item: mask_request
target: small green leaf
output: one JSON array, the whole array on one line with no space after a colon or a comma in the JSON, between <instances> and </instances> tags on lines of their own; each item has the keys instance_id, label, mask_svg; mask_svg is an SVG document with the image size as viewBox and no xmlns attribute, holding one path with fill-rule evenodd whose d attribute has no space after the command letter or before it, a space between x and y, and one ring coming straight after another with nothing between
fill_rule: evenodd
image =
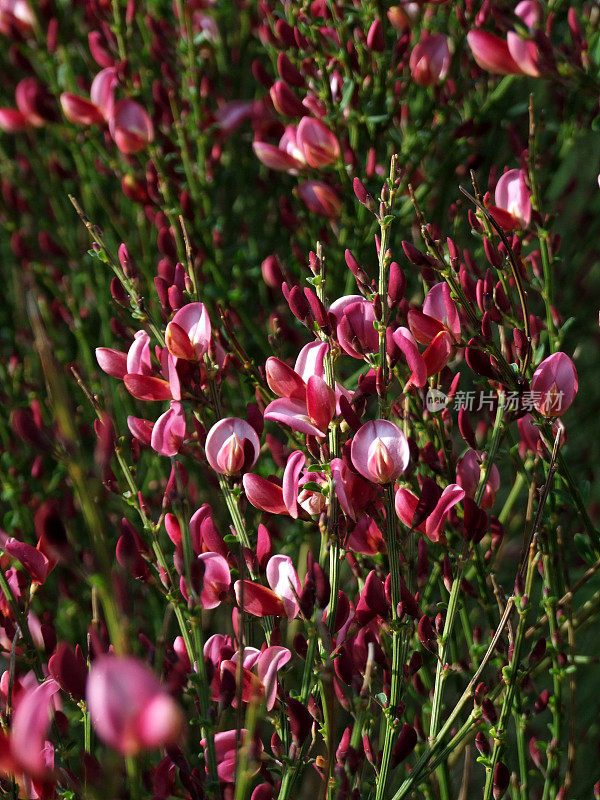
<instances>
[{"instance_id":1,"label":"small green leaf","mask_svg":"<svg viewBox=\"0 0 600 800\"><path fill-rule=\"evenodd\" d=\"M340 105L340 112L343 112L350 102L355 89L355 85L354 81L350 80L345 84Z\"/></svg>"},{"instance_id":2,"label":"small green leaf","mask_svg":"<svg viewBox=\"0 0 600 800\"><path fill-rule=\"evenodd\" d=\"M302 489L305 490L320 493L324 490L322 485L312 481L302 484Z\"/></svg>"},{"instance_id":3,"label":"small green leaf","mask_svg":"<svg viewBox=\"0 0 600 800\"><path fill-rule=\"evenodd\" d=\"M577 533L574 537L574 545L580 557L591 567L596 562L596 556L593 551L588 535L581 533Z\"/></svg>"}]
</instances>

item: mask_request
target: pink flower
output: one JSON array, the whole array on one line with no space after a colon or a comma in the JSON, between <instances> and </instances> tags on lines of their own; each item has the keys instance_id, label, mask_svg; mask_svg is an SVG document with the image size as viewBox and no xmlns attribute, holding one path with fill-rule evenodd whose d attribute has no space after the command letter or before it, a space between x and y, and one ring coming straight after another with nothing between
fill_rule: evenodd
<instances>
[{"instance_id":1,"label":"pink flower","mask_svg":"<svg viewBox=\"0 0 600 800\"><path fill-rule=\"evenodd\" d=\"M12 36L16 30L21 33L27 33L33 30L35 22L35 16L29 4L26 0L0 0L0 32L5 35Z\"/></svg>"},{"instance_id":2,"label":"pink flower","mask_svg":"<svg viewBox=\"0 0 600 800\"><path fill-rule=\"evenodd\" d=\"M306 159L297 142L297 128L293 125L287 125L278 146L255 140L253 146L254 153L265 166L278 171L285 171L291 174L296 174L306 167Z\"/></svg>"},{"instance_id":3,"label":"pink flower","mask_svg":"<svg viewBox=\"0 0 600 800\"><path fill-rule=\"evenodd\" d=\"M270 589L252 581L237 581L234 588L238 604L242 606L242 591L243 593L243 605L244 611L258 617L271 616L287 617L290 621L297 616L299 609L298 598L302 591L299 579L290 557L283 555L276 555L270 558L266 568L266 576Z\"/></svg>"},{"instance_id":4,"label":"pink flower","mask_svg":"<svg viewBox=\"0 0 600 800\"><path fill-rule=\"evenodd\" d=\"M248 422L238 418L231 417L219 421L211 429L206 439L205 448L207 459L210 465L217 473L227 475L234 475L251 468L257 460L260 448L260 443L256 432Z\"/></svg>"},{"instance_id":5,"label":"pink flower","mask_svg":"<svg viewBox=\"0 0 600 800\"><path fill-rule=\"evenodd\" d=\"M571 359L564 352L557 352L542 361L534 373L531 383L531 394L535 408L546 417L558 417L565 413L572 403L578 390L578 377L576 369Z\"/></svg>"},{"instance_id":6,"label":"pink flower","mask_svg":"<svg viewBox=\"0 0 600 800\"><path fill-rule=\"evenodd\" d=\"M467 36L467 40L477 64L483 69L495 74L507 74L522 75L523 71L513 58L506 42L496 35L480 30L471 30Z\"/></svg>"},{"instance_id":7,"label":"pink flower","mask_svg":"<svg viewBox=\"0 0 600 800\"><path fill-rule=\"evenodd\" d=\"M6 108L0 108L0 129L9 134L20 132L29 128L31 124L28 118L21 112L16 109Z\"/></svg>"},{"instance_id":8,"label":"pink flower","mask_svg":"<svg viewBox=\"0 0 600 800\"><path fill-rule=\"evenodd\" d=\"M165 333L165 339L168 350L175 357L190 361L201 361L204 355L208 350L211 339L211 323L204 304L196 302L188 304L179 309L167 326Z\"/></svg>"},{"instance_id":9,"label":"pink flower","mask_svg":"<svg viewBox=\"0 0 600 800\"><path fill-rule=\"evenodd\" d=\"M270 356L265 364L267 381L271 390L282 398L273 401L265 408L264 419L275 421L307 434L322 437L326 436L327 429L336 412L336 395L323 379L324 370L323 361L329 345L323 343L313 343L302 349L298 357L294 370L278 358Z\"/></svg>"},{"instance_id":10,"label":"pink flower","mask_svg":"<svg viewBox=\"0 0 600 800\"><path fill-rule=\"evenodd\" d=\"M152 429L151 438L151 446L159 454L169 457L176 455L179 451L185 437L186 429L185 415L183 407L180 402L175 401L171 401L169 409L159 417Z\"/></svg>"},{"instance_id":11,"label":"pink flower","mask_svg":"<svg viewBox=\"0 0 600 800\"><path fill-rule=\"evenodd\" d=\"M519 451L523 459L529 450L534 453L538 453L538 445L541 441L540 430L535 426L532 414L526 414L517 420L517 426L521 440L519 444Z\"/></svg>"},{"instance_id":12,"label":"pink flower","mask_svg":"<svg viewBox=\"0 0 600 800\"><path fill-rule=\"evenodd\" d=\"M276 701L277 689L277 673L291 658L291 653L287 648L280 646L271 646L262 651L252 647L245 647L243 653L243 681L242 702L249 702L254 698L258 697L265 700L267 711L271 711ZM235 677L241 652L237 651L232 657L221 662L221 672L228 671ZM256 668L256 676L250 671ZM234 699L233 707L237 707Z\"/></svg>"},{"instance_id":13,"label":"pink flower","mask_svg":"<svg viewBox=\"0 0 600 800\"><path fill-rule=\"evenodd\" d=\"M342 509L349 518L356 521L360 510L364 508L370 501L373 495L372 486L351 470L342 459L336 458L331 461L331 470L334 488Z\"/></svg>"},{"instance_id":14,"label":"pink flower","mask_svg":"<svg viewBox=\"0 0 600 800\"><path fill-rule=\"evenodd\" d=\"M450 53L447 39L443 34L429 35L424 33L420 41L412 50L409 63L413 79L417 84L424 86L431 86L442 82L446 77L450 64Z\"/></svg>"},{"instance_id":15,"label":"pink flower","mask_svg":"<svg viewBox=\"0 0 600 800\"><path fill-rule=\"evenodd\" d=\"M296 136L297 146L300 150L306 163L311 167L318 168L329 166L337 161L340 155L340 147L336 137L328 127L319 120L305 116L299 123Z\"/></svg>"},{"instance_id":16,"label":"pink flower","mask_svg":"<svg viewBox=\"0 0 600 800\"><path fill-rule=\"evenodd\" d=\"M331 219L336 219L340 216L342 208L342 203L335 191L328 185L321 181L307 181L299 185L298 189L298 193L301 199L305 204L309 211L318 215Z\"/></svg>"},{"instance_id":17,"label":"pink flower","mask_svg":"<svg viewBox=\"0 0 600 800\"><path fill-rule=\"evenodd\" d=\"M366 353L375 353L379 347L379 335L374 326L375 321L375 314L372 303L361 297L351 302L347 302L350 298L342 298L331 306L331 311L338 321L337 326L337 336L339 344L348 355L358 359L363 359Z\"/></svg>"},{"instance_id":18,"label":"pink flower","mask_svg":"<svg viewBox=\"0 0 600 800\"><path fill-rule=\"evenodd\" d=\"M100 110L89 100L73 93L62 93L59 98L62 109L67 119L72 123L86 125L100 124L104 122L104 117Z\"/></svg>"},{"instance_id":19,"label":"pink flower","mask_svg":"<svg viewBox=\"0 0 600 800\"><path fill-rule=\"evenodd\" d=\"M360 428L353 438L351 448L351 456L352 462L357 471L368 480L380 484L393 483L407 468L410 457L408 443L402 431L392 422L385 420L378 420L368 422Z\"/></svg>"},{"instance_id":20,"label":"pink flower","mask_svg":"<svg viewBox=\"0 0 600 800\"><path fill-rule=\"evenodd\" d=\"M207 552L198 556L197 561L203 566L202 585L199 600L201 608L208 610L218 607L229 591L231 584L231 577L228 563L223 556L212 552Z\"/></svg>"},{"instance_id":21,"label":"pink flower","mask_svg":"<svg viewBox=\"0 0 600 800\"><path fill-rule=\"evenodd\" d=\"M456 484L450 484L445 488L435 506L427 516L415 529L427 536L433 542L445 541L443 534L443 529L448 513L453 506L462 501L465 496L465 490ZM419 499L412 492L405 488L399 488L395 496L395 507L396 513L402 523L408 527L413 528L413 519L419 503Z\"/></svg>"},{"instance_id":22,"label":"pink flower","mask_svg":"<svg viewBox=\"0 0 600 800\"><path fill-rule=\"evenodd\" d=\"M283 80L278 80L270 87L270 96L274 106L277 111L284 116L293 117L302 117L308 114L308 111L291 89Z\"/></svg>"},{"instance_id":23,"label":"pink flower","mask_svg":"<svg viewBox=\"0 0 600 800\"><path fill-rule=\"evenodd\" d=\"M294 430L321 438L326 436L329 425L335 414L336 406L336 400L335 393L320 376L313 375L307 381L304 400L300 400L293 397L274 400L265 408L264 419L275 421L288 426Z\"/></svg>"},{"instance_id":24,"label":"pink flower","mask_svg":"<svg viewBox=\"0 0 600 800\"><path fill-rule=\"evenodd\" d=\"M48 764L48 753L46 739L46 735L50 725L52 704L54 695L59 691L59 686L54 679L50 679L30 689L25 689L19 698L11 728L10 740L12 756L24 772L33 777L43 777L48 771L52 764Z\"/></svg>"},{"instance_id":25,"label":"pink flower","mask_svg":"<svg viewBox=\"0 0 600 800\"><path fill-rule=\"evenodd\" d=\"M115 105L114 96L114 90L118 83L117 70L113 67L107 67L99 72L95 77L90 88L90 100L98 109L107 122L111 115Z\"/></svg>"},{"instance_id":26,"label":"pink flower","mask_svg":"<svg viewBox=\"0 0 600 800\"><path fill-rule=\"evenodd\" d=\"M523 74L533 77L539 77L542 73L540 69L540 56L537 46L534 41L521 38L516 32L511 31L507 35L507 44L510 54L521 70Z\"/></svg>"},{"instance_id":27,"label":"pink flower","mask_svg":"<svg viewBox=\"0 0 600 800\"><path fill-rule=\"evenodd\" d=\"M109 131L119 150L128 155L137 153L144 149L154 139L154 131L152 121L143 107L138 103L130 99L122 99L115 104L109 119Z\"/></svg>"},{"instance_id":28,"label":"pink flower","mask_svg":"<svg viewBox=\"0 0 600 800\"><path fill-rule=\"evenodd\" d=\"M346 540L346 548L356 553L372 556L386 551L386 545L380 530L374 520L364 513Z\"/></svg>"},{"instance_id":29,"label":"pink flower","mask_svg":"<svg viewBox=\"0 0 600 800\"><path fill-rule=\"evenodd\" d=\"M498 181L495 191L495 206L490 207L490 212L504 228L510 230L516 227L527 227L531 219L531 205L530 198L531 194L526 184L524 171L517 169L513 169L505 172ZM498 214L498 210L507 214Z\"/></svg>"},{"instance_id":30,"label":"pink flower","mask_svg":"<svg viewBox=\"0 0 600 800\"><path fill-rule=\"evenodd\" d=\"M416 340L422 344L430 344L439 332L445 330L449 332L454 342L459 343L461 336L461 327L460 320L456 306L451 297L450 289L447 283L443 282L434 285L428 293L423 303L422 312L415 309L409 311L407 316L410 329Z\"/></svg>"},{"instance_id":31,"label":"pink flower","mask_svg":"<svg viewBox=\"0 0 600 800\"><path fill-rule=\"evenodd\" d=\"M457 461L456 474L457 483L464 489L467 496L474 500L482 472L482 456L474 450L469 449L462 458ZM485 488L481 504L482 508L491 508L495 501L496 494L500 486L500 477L499 472L495 464L492 464L488 477L488 482Z\"/></svg>"},{"instance_id":32,"label":"pink flower","mask_svg":"<svg viewBox=\"0 0 600 800\"><path fill-rule=\"evenodd\" d=\"M412 385L421 388L426 384L428 378L440 372L450 359L452 352L452 340L450 335L444 327L436 334L422 355L419 351L415 339L410 330L401 326L393 334L393 341L403 354L411 371L411 375L405 387L405 391ZM421 337L425 338L442 324L422 313L409 311L409 324L412 324Z\"/></svg>"},{"instance_id":33,"label":"pink flower","mask_svg":"<svg viewBox=\"0 0 600 800\"><path fill-rule=\"evenodd\" d=\"M233 782L235 777L236 757L238 750L238 731L234 729L233 730L216 733L214 736L214 740L217 762L217 772L221 781L225 783L229 783ZM242 728L239 732L239 743L243 746L248 745L248 730ZM257 739L257 744L258 752L254 755L257 763L263 750L262 742ZM251 774L256 774L260 768L260 764L256 763ZM202 739L200 742L201 747L206 747L206 739ZM250 763L253 764L253 759L250 759Z\"/></svg>"},{"instance_id":34,"label":"pink flower","mask_svg":"<svg viewBox=\"0 0 600 800\"><path fill-rule=\"evenodd\" d=\"M253 150L259 161L272 170L288 172L290 174L296 174L304 167L304 163L278 146L261 141L255 140L253 143Z\"/></svg>"},{"instance_id":35,"label":"pink flower","mask_svg":"<svg viewBox=\"0 0 600 800\"><path fill-rule=\"evenodd\" d=\"M50 561L45 554L38 549L27 543L21 542L14 538L9 538L4 545L4 550L9 554L20 561L23 567L30 577L33 583L39 585L43 585L49 574L55 566L56 562Z\"/></svg>"},{"instance_id":36,"label":"pink flower","mask_svg":"<svg viewBox=\"0 0 600 800\"><path fill-rule=\"evenodd\" d=\"M47 122L56 120L55 102L54 99L49 93L47 88L35 78L29 77L21 80L17 85L15 92L15 99L18 110L25 116L30 124L35 127L43 127Z\"/></svg>"},{"instance_id":37,"label":"pink flower","mask_svg":"<svg viewBox=\"0 0 600 800\"><path fill-rule=\"evenodd\" d=\"M59 98L64 113L69 121L82 125L101 124L109 119L114 106L114 89L118 82L117 74L115 67L109 67L100 71L93 80L90 92L90 99L71 93L62 93Z\"/></svg>"},{"instance_id":38,"label":"pink flower","mask_svg":"<svg viewBox=\"0 0 600 800\"><path fill-rule=\"evenodd\" d=\"M117 657L109 655L102 655L94 660L90 669L87 685L86 696L93 726L100 738L123 755L130 756L145 750L154 749L175 743L182 730L183 716L172 698L161 686L154 674L143 662L131 657Z\"/></svg>"},{"instance_id":39,"label":"pink flower","mask_svg":"<svg viewBox=\"0 0 600 800\"><path fill-rule=\"evenodd\" d=\"M515 15L519 17L523 21L526 26L532 30L536 28L538 25L542 16L543 10L541 4L536 0L522 0L517 5L514 10Z\"/></svg>"},{"instance_id":40,"label":"pink flower","mask_svg":"<svg viewBox=\"0 0 600 800\"><path fill-rule=\"evenodd\" d=\"M300 478L306 459L302 451L294 451L289 455L284 472L282 485L248 472L243 478L243 486L248 500L253 506L269 513L287 515L295 519L300 515L300 507L310 514L320 513L325 504L325 498L321 493L300 489L305 482L322 482L325 478L319 473L307 472Z\"/></svg>"},{"instance_id":41,"label":"pink flower","mask_svg":"<svg viewBox=\"0 0 600 800\"><path fill-rule=\"evenodd\" d=\"M165 347L160 354L161 371L164 378L160 378L155 375L151 360L149 335L144 331L137 331L127 354L108 348L96 348L96 356L99 366L109 375L122 379L128 391L137 399L157 401L173 399L181 400L181 393L175 360Z\"/></svg>"}]
</instances>

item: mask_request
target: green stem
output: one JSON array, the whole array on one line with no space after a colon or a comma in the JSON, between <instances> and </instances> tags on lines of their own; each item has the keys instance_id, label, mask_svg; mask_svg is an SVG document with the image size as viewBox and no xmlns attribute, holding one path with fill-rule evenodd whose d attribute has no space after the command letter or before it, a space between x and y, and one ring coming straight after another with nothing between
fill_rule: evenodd
<instances>
[{"instance_id":1,"label":"green stem","mask_svg":"<svg viewBox=\"0 0 600 800\"><path fill-rule=\"evenodd\" d=\"M388 553L388 559L391 578L392 646L392 671L389 702L386 710L384 743L380 771L376 789L376 800L382 800L386 795L394 737L396 733L395 717L401 693L401 682L403 671L402 645L401 634L399 627L398 606L401 600L401 571L397 524L394 501L394 488L392 484L388 484L385 488L385 504L386 514L385 541ZM409 538L414 535L409 532Z\"/></svg>"}]
</instances>

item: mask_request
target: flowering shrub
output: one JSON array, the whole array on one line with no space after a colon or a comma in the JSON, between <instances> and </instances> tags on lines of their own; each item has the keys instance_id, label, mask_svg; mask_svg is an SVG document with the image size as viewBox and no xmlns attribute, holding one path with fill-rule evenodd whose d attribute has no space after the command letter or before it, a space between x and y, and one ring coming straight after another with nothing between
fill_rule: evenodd
<instances>
[{"instance_id":1,"label":"flowering shrub","mask_svg":"<svg viewBox=\"0 0 600 800\"><path fill-rule=\"evenodd\" d=\"M598 391L592 373L597 314L581 298L596 287L597 185L582 152L595 152L600 41L597 10L534 2L361 4L183 3L0 1L3 60L0 179L6 295L2 311L2 527L0 531L0 786L7 797L297 800L308 797L400 800L404 797L558 799L600 796L594 753L597 741L596 647L584 630L598 618L598 491L593 487Z\"/></svg>"}]
</instances>

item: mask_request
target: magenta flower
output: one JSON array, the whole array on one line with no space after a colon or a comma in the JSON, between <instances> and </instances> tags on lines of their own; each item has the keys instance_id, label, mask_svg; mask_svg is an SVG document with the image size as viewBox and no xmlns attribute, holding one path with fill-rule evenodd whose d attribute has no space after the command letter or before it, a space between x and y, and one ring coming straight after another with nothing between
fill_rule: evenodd
<instances>
[{"instance_id":1,"label":"magenta flower","mask_svg":"<svg viewBox=\"0 0 600 800\"><path fill-rule=\"evenodd\" d=\"M430 35L423 33L421 40L416 44L411 53L409 63L414 82L422 86L430 86L441 83L447 75L450 64L450 53L447 39L443 34Z\"/></svg>"},{"instance_id":2,"label":"magenta flower","mask_svg":"<svg viewBox=\"0 0 600 800\"><path fill-rule=\"evenodd\" d=\"M288 426L294 430L321 438L326 436L329 425L335 414L336 406L336 398L335 393L321 377L314 375L308 379L305 391L305 400L300 400L293 397L274 400L265 408L264 419L275 421Z\"/></svg>"},{"instance_id":3,"label":"magenta flower","mask_svg":"<svg viewBox=\"0 0 600 800\"><path fill-rule=\"evenodd\" d=\"M320 168L328 166L336 162L340 155L340 147L337 139L330 129L319 120L309 117L303 117L298 126L296 136L297 145L306 163L313 168Z\"/></svg>"},{"instance_id":4,"label":"magenta flower","mask_svg":"<svg viewBox=\"0 0 600 800\"><path fill-rule=\"evenodd\" d=\"M210 465L217 473L232 476L251 468L255 463L259 455L260 443L256 432L252 426L244 420L237 418L232 417L221 420L212 427L207 437L205 445L206 456Z\"/></svg>"},{"instance_id":5,"label":"magenta flower","mask_svg":"<svg viewBox=\"0 0 600 800\"><path fill-rule=\"evenodd\" d=\"M354 358L363 359L365 354L377 352L379 345L379 335L374 326L376 320L372 303L360 297L352 302L348 302L349 298L342 298L332 305L331 311L338 320L337 327L337 336L339 344L346 353Z\"/></svg>"},{"instance_id":6,"label":"magenta flower","mask_svg":"<svg viewBox=\"0 0 600 800\"><path fill-rule=\"evenodd\" d=\"M319 514L325 504L325 498L323 494L300 488L304 483L311 482L321 483L325 481L324 477L321 473L307 472L301 477L306 458L301 451L293 451L288 458L283 476L282 485L273 481L251 473L244 474L243 485L248 500L253 506L269 513L276 514L288 515L295 519L300 515L300 507L310 514Z\"/></svg>"},{"instance_id":7,"label":"magenta flower","mask_svg":"<svg viewBox=\"0 0 600 800\"><path fill-rule=\"evenodd\" d=\"M169 409L159 417L152 429L150 444L157 453L169 457L176 455L179 451L185 437L186 429L185 415L183 407L180 402L175 401L171 401Z\"/></svg>"},{"instance_id":8,"label":"magenta flower","mask_svg":"<svg viewBox=\"0 0 600 800\"><path fill-rule=\"evenodd\" d=\"M410 330L418 343L429 345L438 333L445 330L450 334L455 343L460 342L461 334L461 325L459 315L455 304L451 296L450 289L447 283L443 282L434 285L428 293L423 303L422 311L411 309L408 313L407 317Z\"/></svg>"},{"instance_id":9,"label":"magenta flower","mask_svg":"<svg viewBox=\"0 0 600 800\"><path fill-rule=\"evenodd\" d=\"M137 153L144 149L154 139L154 131L152 121L143 107L132 99L121 99L115 104L109 119L109 131L119 150L123 153L129 155Z\"/></svg>"},{"instance_id":10,"label":"magenta flower","mask_svg":"<svg viewBox=\"0 0 600 800\"><path fill-rule=\"evenodd\" d=\"M8 108L0 108L0 129L9 134L21 132L31 127L31 125L27 117L21 112L16 109Z\"/></svg>"},{"instance_id":11,"label":"magenta flower","mask_svg":"<svg viewBox=\"0 0 600 800\"><path fill-rule=\"evenodd\" d=\"M369 481L379 484L393 483L407 468L410 457L408 443L402 431L392 422L385 420L378 420L368 422L360 428L353 438L351 448L351 456L352 462L357 471Z\"/></svg>"},{"instance_id":12,"label":"magenta flower","mask_svg":"<svg viewBox=\"0 0 600 800\"><path fill-rule=\"evenodd\" d=\"M328 185L321 181L306 181L298 186L298 194L310 212L331 219L336 219L340 216L342 208L342 202L334 190Z\"/></svg>"},{"instance_id":13,"label":"magenta flower","mask_svg":"<svg viewBox=\"0 0 600 800\"><path fill-rule=\"evenodd\" d=\"M201 361L204 355L208 350L211 339L211 323L204 304L200 303L190 303L178 310L171 321L169 322L165 331L165 339L168 350L174 357L190 361Z\"/></svg>"},{"instance_id":14,"label":"magenta flower","mask_svg":"<svg viewBox=\"0 0 600 800\"><path fill-rule=\"evenodd\" d=\"M467 496L474 500L482 472L482 456L474 450L469 449L462 458L458 459L456 470L456 475L457 483L464 489ZM500 486L500 474L495 464L492 464L488 477L488 482L486 485L481 503L482 508L491 508L495 501L496 494Z\"/></svg>"},{"instance_id":15,"label":"magenta flower","mask_svg":"<svg viewBox=\"0 0 600 800\"><path fill-rule=\"evenodd\" d=\"M348 537L346 543L346 548L353 552L369 556L373 556L386 551L386 546L381 531L373 519L364 513Z\"/></svg>"},{"instance_id":16,"label":"magenta flower","mask_svg":"<svg viewBox=\"0 0 600 800\"><path fill-rule=\"evenodd\" d=\"M280 146L274 145L266 142L255 140L252 145L253 150L259 161L270 169L278 171L286 172L290 174L296 174L305 166L302 162L287 152Z\"/></svg>"},{"instance_id":17,"label":"magenta flower","mask_svg":"<svg viewBox=\"0 0 600 800\"><path fill-rule=\"evenodd\" d=\"M108 67L103 69L97 74L92 82L90 89L90 100L99 110L102 114L105 120L108 121L115 105L114 96L114 90L118 83L117 70L113 67Z\"/></svg>"},{"instance_id":18,"label":"magenta flower","mask_svg":"<svg viewBox=\"0 0 600 800\"><path fill-rule=\"evenodd\" d=\"M234 729L229 731L219 732L214 735L214 740L217 762L217 772L221 781L225 783L230 783L234 781L236 764L236 756L238 752L238 737L242 747L248 744L248 730L243 728L238 731ZM258 752L255 757L259 760L263 750L262 741L257 740ZM260 768L260 764L256 763L253 768L252 774L256 774ZM202 739L200 742L201 747L206 747L206 739Z\"/></svg>"},{"instance_id":19,"label":"magenta flower","mask_svg":"<svg viewBox=\"0 0 600 800\"><path fill-rule=\"evenodd\" d=\"M109 67L100 71L93 80L90 91L90 99L71 93L62 93L59 98L65 116L72 122L85 125L98 124L108 121L114 106L114 89L118 82L117 74L115 67Z\"/></svg>"},{"instance_id":20,"label":"magenta flower","mask_svg":"<svg viewBox=\"0 0 600 800\"><path fill-rule=\"evenodd\" d=\"M157 376L152 365L149 335L144 331L138 331L135 335L134 340L127 354L108 348L96 348L96 356L99 366L108 374L114 377L122 378L127 389L133 396L139 399L152 401L181 400L181 392L176 367L176 361L165 347L160 353L160 362L162 377Z\"/></svg>"},{"instance_id":21,"label":"magenta flower","mask_svg":"<svg viewBox=\"0 0 600 800\"><path fill-rule=\"evenodd\" d=\"M529 225L531 218L531 211L530 192L525 181L525 175L521 169L513 169L505 172L498 181L495 191L495 206L490 207L490 211L504 229L511 230L517 227L525 228Z\"/></svg>"},{"instance_id":22,"label":"magenta flower","mask_svg":"<svg viewBox=\"0 0 600 800\"><path fill-rule=\"evenodd\" d=\"M336 458L331 461L331 471L334 488L342 509L347 516L355 522L358 518L359 512L369 503L373 496L372 486L354 473L341 458Z\"/></svg>"},{"instance_id":23,"label":"magenta flower","mask_svg":"<svg viewBox=\"0 0 600 800\"><path fill-rule=\"evenodd\" d=\"M522 75L523 71L514 59L506 42L495 34L480 30L472 30L467 35L467 40L476 62L482 69L495 74L506 74Z\"/></svg>"},{"instance_id":24,"label":"magenta flower","mask_svg":"<svg viewBox=\"0 0 600 800\"><path fill-rule=\"evenodd\" d=\"M0 31L3 35L12 36L15 30L24 33L30 32L35 24L35 16L29 4L26 0L0 0Z\"/></svg>"},{"instance_id":25,"label":"magenta flower","mask_svg":"<svg viewBox=\"0 0 600 800\"><path fill-rule=\"evenodd\" d=\"M8 538L3 546L6 553L19 560L25 570L34 584L43 585L46 579L56 564L56 561L50 561L46 555L39 549L25 542L21 542L14 538Z\"/></svg>"},{"instance_id":26,"label":"magenta flower","mask_svg":"<svg viewBox=\"0 0 600 800\"><path fill-rule=\"evenodd\" d=\"M416 530L423 534L433 542L445 541L443 535L443 528L448 514L452 507L463 500L465 493L464 489L456 484L450 484L445 488L436 504L425 520L416 526ZM406 488L399 488L395 496L395 507L396 513L402 523L408 527L413 529L413 519L419 503L419 498Z\"/></svg>"},{"instance_id":27,"label":"magenta flower","mask_svg":"<svg viewBox=\"0 0 600 800\"><path fill-rule=\"evenodd\" d=\"M249 702L254 698L264 699L267 711L271 711L276 701L277 689L277 673L291 658L291 651L281 646L271 646L262 651L252 647L245 647L243 653L243 661L242 702ZM228 671L235 677L240 656L239 650L232 657L221 662L221 672ZM237 707L234 699L233 707ZM250 671L256 669L256 674Z\"/></svg>"},{"instance_id":28,"label":"magenta flower","mask_svg":"<svg viewBox=\"0 0 600 800\"><path fill-rule=\"evenodd\" d=\"M578 377L576 369L571 359L564 352L557 352L542 361L534 373L531 383L531 393L534 406L539 412L548 417L558 417L565 413L572 403L578 390Z\"/></svg>"},{"instance_id":29,"label":"magenta flower","mask_svg":"<svg viewBox=\"0 0 600 800\"><path fill-rule=\"evenodd\" d=\"M306 159L297 142L297 128L293 125L288 125L277 146L256 139L253 143L253 149L256 156L265 166L278 171L284 171L292 174L296 174L306 167Z\"/></svg>"},{"instance_id":30,"label":"magenta flower","mask_svg":"<svg viewBox=\"0 0 600 800\"><path fill-rule=\"evenodd\" d=\"M202 584L199 600L200 607L207 610L217 608L228 593L231 585L231 578L229 566L227 562L223 556L213 552L207 552L197 556L197 561L201 564L203 569Z\"/></svg>"},{"instance_id":31,"label":"magenta flower","mask_svg":"<svg viewBox=\"0 0 600 800\"><path fill-rule=\"evenodd\" d=\"M89 100L73 93L62 93L59 98L63 112L68 120L73 123L85 125L102 124L104 121L104 117L100 110Z\"/></svg>"},{"instance_id":32,"label":"magenta flower","mask_svg":"<svg viewBox=\"0 0 600 800\"><path fill-rule=\"evenodd\" d=\"M534 41L521 38L516 32L512 31L507 33L507 44L510 54L523 73L531 77L540 77L542 73L540 66L540 55L537 46Z\"/></svg>"},{"instance_id":33,"label":"magenta flower","mask_svg":"<svg viewBox=\"0 0 600 800\"><path fill-rule=\"evenodd\" d=\"M524 458L528 450L536 454L538 450L538 445L541 441L540 430L535 426L532 414L526 414L517 420L517 425L520 437L519 451Z\"/></svg>"},{"instance_id":34,"label":"magenta flower","mask_svg":"<svg viewBox=\"0 0 600 800\"><path fill-rule=\"evenodd\" d=\"M144 663L134 658L103 655L94 660L90 669L86 693L87 703L95 731L104 742L126 756L135 755L141 751L162 747L176 742L182 730L183 716L173 699L161 686L154 674Z\"/></svg>"},{"instance_id":35,"label":"magenta flower","mask_svg":"<svg viewBox=\"0 0 600 800\"><path fill-rule=\"evenodd\" d=\"M278 422L306 434L321 437L326 436L328 427L336 412L336 395L323 379L324 370L323 361L328 345L324 343L315 343L302 349L298 357L295 370L276 357L268 357L265 367L267 381L271 390L282 398L273 401L265 408L264 419Z\"/></svg>"},{"instance_id":36,"label":"magenta flower","mask_svg":"<svg viewBox=\"0 0 600 800\"><path fill-rule=\"evenodd\" d=\"M412 385L421 388L426 384L428 378L440 372L450 359L452 352L452 337L444 327L433 338L422 355L419 351L415 339L410 330L401 326L393 332L393 340L404 356L411 371L411 375L405 386L405 391ZM412 310L409 314L410 321L414 325L420 336L425 337L427 331L432 332L439 322L422 314L418 317L410 317Z\"/></svg>"},{"instance_id":37,"label":"magenta flower","mask_svg":"<svg viewBox=\"0 0 600 800\"><path fill-rule=\"evenodd\" d=\"M517 5L514 10L515 15L519 17L530 30L535 29L539 24L542 17L543 10L541 4L536 0L522 0Z\"/></svg>"},{"instance_id":38,"label":"magenta flower","mask_svg":"<svg viewBox=\"0 0 600 800\"><path fill-rule=\"evenodd\" d=\"M288 117L302 117L308 115L308 110L302 103L286 82L282 80L278 80L269 88L270 96L274 106L278 113Z\"/></svg>"},{"instance_id":39,"label":"magenta flower","mask_svg":"<svg viewBox=\"0 0 600 800\"><path fill-rule=\"evenodd\" d=\"M53 698L59 690L59 685L55 680L49 679L43 683L25 690L20 694L12 723L10 738L11 754L22 771L33 777L44 777L53 765L48 763L48 756L51 755L53 762L53 750L50 744L50 754L47 749L46 735L50 726Z\"/></svg>"},{"instance_id":40,"label":"magenta flower","mask_svg":"<svg viewBox=\"0 0 600 800\"><path fill-rule=\"evenodd\" d=\"M244 611L258 617L271 616L287 617L290 621L297 616L299 609L298 598L302 591L299 579L290 557L283 555L274 555L269 561L266 568L266 575L270 588L254 582L246 580L236 582L234 588L238 604L242 606L242 582L243 584L243 605Z\"/></svg>"}]
</instances>

